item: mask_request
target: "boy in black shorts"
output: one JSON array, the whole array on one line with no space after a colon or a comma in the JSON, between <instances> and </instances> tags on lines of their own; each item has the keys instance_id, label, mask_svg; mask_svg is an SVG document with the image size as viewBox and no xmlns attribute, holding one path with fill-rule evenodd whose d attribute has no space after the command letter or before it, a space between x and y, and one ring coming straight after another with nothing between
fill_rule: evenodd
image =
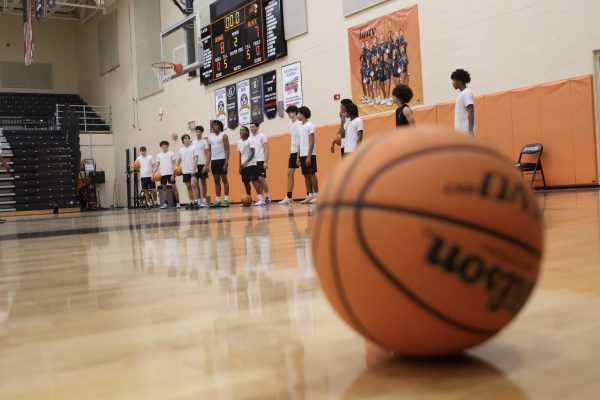
<instances>
[{"instance_id":1,"label":"boy in black shorts","mask_svg":"<svg viewBox=\"0 0 600 400\"><path fill-rule=\"evenodd\" d=\"M229 185L227 176L228 170L228 163L230 150L228 136L223 131L224 127L222 122L218 120L214 120L211 124L212 133L208 136L208 143L211 162L211 169L215 185L216 198L214 203L209 206L212 208L229 207ZM224 199L221 203L221 182L223 183L224 193Z\"/></svg>"},{"instance_id":2,"label":"boy in black shorts","mask_svg":"<svg viewBox=\"0 0 600 400\"><path fill-rule=\"evenodd\" d=\"M196 173L192 176L192 185L198 188L199 196L199 207L203 208L207 207L207 202L206 198L207 190L207 186L206 181L208 177L208 161L210 157L207 140L203 138L204 128L201 126L195 126L196 139L192 143L194 150L194 156L197 167Z\"/></svg>"},{"instance_id":3,"label":"boy in black shorts","mask_svg":"<svg viewBox=\"0 0 600 400\"><path fill-rule=\"evenodd\" d=\"M192 185L192 176L196 174L197 165L195 155L195 150L191 143L190 135L184 134L182 138L183 147L179 151L179 155L177 161L177 166L182 168L183 176L183 181L187 189L188 195L190 202L188 209L194 209L199 208L198 199L198 189L197 185Z\"/></svg>"},{"instance_id":4,"label":"boy in black shorts","mask_svg":"<svg viewBox=\"0 0 600 400\"><path fill-rule=\"evenodd\" d=\"M290 134L291 146L290 154L288 162L288 180L286 197L277 204L286 205L293 203L293 198L294 176L295 172L298 167L297 163L300 139L300 131L302 124L298 121L297 116L298 107L293 105L287 108L286 111L290 120L288 126Z\"/></svg>"},{"instance_id":5,"label":"boy in black shorts","mask_svg":"<svg viewBox=\"0 0 600 400\"><path fill-rule=\"evenodd\" d=\"M161 141L160 146L162 151L157 155L154 173L160 172L161 178L161 189L163 192L165 203L159 208L164 209L169 207L167 203L167 196L168 190L174 187L171 185L175 183L175 177L173 174L173 170L175 166L175 158L173 152L169 151L169 141ZM177 192L174 188L174 194L176 202L176 207L179 208L179 197Z\"/></svg>"},{"instance_id":6,"label":"boy in black shorts","mask_svg":"<svg viewBox=\"0 0 600 400\"><path fill-rule=\"evenodd\" d=\"M311 112L309 108L303 106L298 109L298 120L303 124L301 129L299 157L298 161L305 179L306 189L309 196L300 204L316 204L318 195L318 181L316 176L317 168L315 130L314 125L309 120L311 116Z\"/></svg>"},{"instance_id":7,"label":"boy in black shorts","mask_svg":"<svg viewBox=\"0 0 600 400\"><path fill-rule=\"evenodd\" d=\"M245 187L245 191L248 196L251 196L251 190L250 181L254 186L258 196L262 196L262 189L259 180L257 165L257 161L255 156L256 152L256 142L250 139L250 130L245 126L240 126L240 140L238 141L239 161L239 171L242 177L242 180ZM255 205L257 206L265 204L259 197L259 201Z\"/></svg>"},{"instance_id":8,"label":"boy in black shorts","mask_svg":"<svg viewBox=\"0 0 600 400\"><path fill-rule=\"evenodd\" d=\"M153 156L147 154L147 148L144 146L140 146L140 156L135 161L139 163L140 167L139 171L141 179L142 189L144 193L147 205L146 210L153 206L157 205L156 185L152 178L154 166L154 161Z\"/></svg>"}]
</instances>

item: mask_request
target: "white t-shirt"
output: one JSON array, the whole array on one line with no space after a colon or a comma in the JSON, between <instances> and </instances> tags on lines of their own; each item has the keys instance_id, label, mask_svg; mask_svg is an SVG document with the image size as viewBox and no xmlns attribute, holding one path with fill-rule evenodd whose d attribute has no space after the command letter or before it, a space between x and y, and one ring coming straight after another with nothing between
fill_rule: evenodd
<instances>
[{"instance_id":1,"label":"white t-shirt","mask_svg":"<svg viewBox=\"0 0 600 400\"><path fill-rule=\"evenodd\" d=\"M246 140L240 139L238 142L238 150L241 154L241 163L245 162L249 159L251 149L255 149L255 153L252 159L246 166L257 166L256 151L256 144L250 137Z\"/></svg>"},{"instance_id":2,"label":"white t-shirt","mask_svg":"<svg viewBox=\"0 0 600 400\"><path fill-rule=\"evenodd\" d=\"M309 146L310 134L315 134L315 128L312 122L308 121L301 126L300 142L300 157L308 157ZM316 137L315 140L312 155L316 155Z\"/></svg>"},{"instance_id":3,"label":"white t-shirt","mask_svg":"<svg viewBox=\"0 0 600 400\"><path fill-rule=\"evenodd\" d=\"M220 133L219 135L214 135L216 134L212 133L208 137L208 141L210 145L211 149L211 160L221 160L226 158L224 143L224 133Z\"/></svg>"},{"instance_id":4,"label":"white t-shirt","mask_svg":"<svg viewBox=\"0 0 600 400\"><path fill-rule=\"evenodd\" d=\"M205 152L208 147L208 143L206 139L202 138L204 139L197 140L197 139L192 142L192 146L195 148L194 156L198 155L198 165L205 165L207 160L206 159L206 152Z\"/></svg>"},{"instance_id":5,"label":"white t-shirt","mask_svg":"<svg viewBox=\"0 0 600 400\"><path fill-rule=\"evenodd\" d=\"M346 138L341 138L341 141L340 146L344 151L345 152L345 146ZM345 118L345 121L343 126L344 130L346 130L349 122L350 120L349 118Z\"/></svg>"},{"instance_id":6,"label":"white t-shirt","mask_svg":"<svg viewBox=\"0 0 600 400\"><path fill-rule=\"evenodd\" d=\"M364 130L364 125L362 119L358 117L352 120L348 119L345 129L345 153L351 153L356 149L358 137L358 132Z\"/></svg>"},{"instance_id":7,"label":"white t-shirt","mask_svg":"<svg viewBox=\"0 0 600 400\"><path fill-rule=\"evenodd\" d=\"M194 159L195 148L191 145L189 146L180 148L179 153L179 158L181 158L181 164L184 174L191 174L194 170L196 166Z\"/></svg>"},{"instance_id":8,"label":"white t-shirt","mask_svg":"<svg viewBox=\"0 0 600 400\"><path fill-rule=\"evenodd\" d=\"M170 151L168 152L162 152L157 155L156 160L159 165L159 171L162 176L172 175L173 171L173 167L174 153Z\"/></svg>"},{"instance_id":9,"label":"white t-shirt","mask_svg":"<svg viewBox=\"0 0 600 400\"><path fill-rule=\"evenodd\" d=\"M460 133L469 133L469 124L467 107L470 105L474 105L474 95L470 89L466 88L458 94L455 107L455 130ZM476 133L476 126L474 126L474 130Z\"/></svg>"},{"instance_id":10,"label":"white t-shirt","mask_svg":"<svg viewBox=\"0 0 600 400\"><path fill-rule=\"evenodd\" d=\"M291 136L291 154L298 153L299 149L300 139L300 132L302 125L301 121L296 120L298 121L292 122L290 121L288 124L289 131Z\"/></svg>"},{"instance_id":11,"label":"white t-shirt","mask_svg":"<svg viewBox=\"0 0 600 400\"><path fill-rule=\"evenodd\" d=\"M253 135L248 139L253 141L255 145L255 155L256 161L260 162L264 162L265 160L265 155L264 146L268 141L268 140L265 134L261 132L259 132L255 135Z\"/></svg>"},{"instance_id":12,"label":"white t-shirt","mask_svg":"<svg viewBox=\"0 0 600 400\"><path fill-rule=\"evenodd\" d=\"M153 156L151 155L146 155L145 157L143 156L139 156L135 161L140 163L140 177L143 178L147 178L152 177L153 173Z\"/></svg>"}]
</instances>

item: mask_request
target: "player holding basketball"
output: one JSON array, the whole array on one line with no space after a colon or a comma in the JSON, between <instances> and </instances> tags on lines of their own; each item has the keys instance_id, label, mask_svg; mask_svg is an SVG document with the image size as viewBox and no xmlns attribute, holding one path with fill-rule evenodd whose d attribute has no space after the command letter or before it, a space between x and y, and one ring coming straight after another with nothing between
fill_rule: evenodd
<instances>
[{"instance_id":1,"label":"player holding basketball","mask_svg":"<svg viewBox=\"0 0 600 400\"><path fill-rule=\"evenodd\" d=\"M162 151L157 155L154 173L159 172L161 176L161 188L164 198L164 204L159 208L164 209L169 207L167 202L168 192L169 189L173 188L176 202L176 207L180 208L178 192L172 186L175 182L175 177L173 174L173 170L176 165L176 161L173 152L169 151L169 141L161 141L160 146Z\"/></svg>"},{"instance_id":2,"label":"player holding basketball","mask_svg":"<svg viewBox=\"0 0 600 400\"><path fill-rule=\"evenodd\" d=\"M206 197L207 189L206 181L208 177L208 171L207 160L210 159L207 140L203 138L204 128L201 126L196 126L195 129L196 135L196 139L191 143L194 148L194 156L196 164L196 172L192 177L192 186L196 186L199 196L199 200L198 204L199 208L203 208L207 207Z\"/></svg>"},{"instance_id":3,"label":"player holding basketball","mask_svg":"<svg viewBox=\"0 0 600 400\"><path fill-rule=\"evenodd\" d=\"M297 163L300 139L300 131L303 124L297 119L298 106L291 105L285 110L290 120L288 126L290 134L291 144L290 156L288 162L288 169L287 192L286 197L277 204L283 205L292 204L293 200L294 175L296 170L298 167Z\"/></svg>"},{"instance_id":4,"label":"player holding basketball","mask_svg":"<svg viewBox=\"0 0 600 400\"><path fill-rule=\"evenodd\" d=\"M239 153L239 170L245 189L246 194L251 197L251 190L250 181L254 186L261 204L254 204L257 205L265 205L262 201L262 192L261 185L259 181L256 156L256 142L250 139L250 130L245 126L240 126L240 139L237 145Z\"/></svg>"},{"instance_id":5,"label":"player holding basketball","mask_svg":"<svg viewBox=\"0 0 600 400\"><path fill-rule=\"evenodd\" d=\"M353 103L345 106L346 118L346 122L342 134L345 141L345 155L351 154L362 141L363 137L364 125L362 120L359 116L358 107Z\"/></svg>"},{"instance_id":6,"label":"player holding basketball","mask_svg":"<svg viewBox=\"0 0 600 400\"><path fill-rule=\"evenodd\" d=\"M415 125L415 122L412 110L408 103L412 100L413 96L413 92L410 87L400 84L394 88L393 93L394 100L399 106L396 111L396 127L400 127L412 125Z\"/></svg>"},{"instance_id":7,"label":"player holding basketball","mask_svg":"<svg viewBox=\"0 0 600 400\"><path fill-rule=\"evenodd\" d=\"M192 209L199 208L198 201L198 189L197 185L192 185L192 176L196 174L197 165L195 161L195 149L191 144L191 139L189 134L183 134L182 139L183 146L179 151L179 155L177 161L177 166L182 168L183 174L183 181L186 186L190 202L190 203L187 209Z\"/></svg>"},{"instance_id":8,"label":"player holding basketball","mask_svg":"<svg viewBox=\"0 0 600 400\"><path fill-rule=\"evenodd\" d=\"M469 134L475 136L476 129L475 124L474 97L473 93L467 86L471 81L471 77L469 73L463 69L458 69L451 74L453 88L460 91L457 97L455 109L455 130L460 133Z\"/></svg>"},{"instance_id":9,"label":"player holding basketball","mask_svg":"<svg viewBox=\"0 0 600 400\"><path fill-rule=\"evenodd\" d=\"M152 178L154 166L154 161L153 156L147 154L147 148L144 146L140 146L140 156L134 161L140 163L140 175L142 187L145 197L148 206L144 209L150 209L150 208L158 205L157 202L156 185Z\"/></svg>"},{"instance_id":10,"label":"player holding basketball","mask_svg":"<svg viewBox=\"0 0 600 400\"><path fill-rule=\"evenodd\" d=\"M298 109L298 120L303 124L300 133L300 138L299 157L297 162L300 166L305 179L306 188L308 195L306 199L301 202L301 204L316 204L318 196L318 181L316 176L317 170L316 148L315 137L315 128L312 122L308 121L311 117L311 110L307 107L303 106Z\"/></svg>"},{"instance_id":11,"label":"player holding basketball","mask_svg":"<svg viewBox=\"0 0 600 400\"><path fill-rule=\"evenodd\" d=\"M224 126L222 122L218 120L214 120L211 124L211 133L208 138L209 151L211 162L211 169L215 185L216 199L210 206L212 208L229 207L229 184L227 176L229 156L229 142L227 134L223 133ZM221 203L221 182L223 183L224 193L224 199Z\"/></svg>"},{"instance_id":12,"label":"player holding basketball","mask_svg":"<svg viewBox=\"0 0 600 400\"><path fill-rule=\"evenodd\" d=\"M268 140L265 134L259 131L260 122L255 121L248 125L253 136L249 139L255 142L255 154L257 165L258 178L261 186L261 191L265 194L264 202L260 197L255 206L270 205L271 201L268 184L266 179L268 166L269 153Z\"/></svg>"}]
</instances>

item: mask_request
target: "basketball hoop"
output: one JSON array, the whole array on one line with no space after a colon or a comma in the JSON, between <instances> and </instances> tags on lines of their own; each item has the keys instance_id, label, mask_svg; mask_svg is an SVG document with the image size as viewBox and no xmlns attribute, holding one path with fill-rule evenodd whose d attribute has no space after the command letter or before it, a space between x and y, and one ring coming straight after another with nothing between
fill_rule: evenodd
<instances>
[{"instance_id":1,"label":"basketball hoop","mask_svg":"<svg viewBox=\"0 0 600 400\"><path fill-rule=\"evenodd\" d=\"M157 78L159 85L162 88L166 82L170 81L172 77L181 74L183 68L181 64L176 64L171 62L165 61L161 61L152 64L153 69Z\"/></svg>"}]
</instances>

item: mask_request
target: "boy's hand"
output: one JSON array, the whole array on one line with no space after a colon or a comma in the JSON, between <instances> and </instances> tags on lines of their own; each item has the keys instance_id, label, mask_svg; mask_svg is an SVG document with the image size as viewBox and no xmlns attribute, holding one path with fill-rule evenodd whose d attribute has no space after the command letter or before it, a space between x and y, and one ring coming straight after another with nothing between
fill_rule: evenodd
<instances>
[{"instance_id":1,"label":"boy's hand","mask_svg":"<svg viewBox=\"0 0 600 400\"><path fill-rule=\"evenodd\" d=\"M223 174L224 173L227 173L228 171L228 163L225 163L222 169Z\"/></svg>"},{"instance_id":2,"label":"boy's hand","mask_svg":"<svg viewBox=\"0 0 600 400\"><path fill-rule=\"evenodd\" d=\"M306 160L306 167L310 167L312 162L311 157L312 156L308 156Z\"/></svg>"},{"instance_id":3,"label":"boy's hand","mask_svg":"<svg viewBox=\"0 0 600 400\"><path fill-rule=\"evenodd\" d=\"M332 144L330 149L331 153L335 153L335 146L336 145Z\"/></svg>"},{"instance_id":4,"label":"boy's hand","mask_svg":"<svg viewBox=\"0 0 600 400\"><path fill-rule=\"evenodd\" d=\"M170 182L171 181L173 183L175 183L175 176L171 176Z\"/></svg>"}]
</instances>

